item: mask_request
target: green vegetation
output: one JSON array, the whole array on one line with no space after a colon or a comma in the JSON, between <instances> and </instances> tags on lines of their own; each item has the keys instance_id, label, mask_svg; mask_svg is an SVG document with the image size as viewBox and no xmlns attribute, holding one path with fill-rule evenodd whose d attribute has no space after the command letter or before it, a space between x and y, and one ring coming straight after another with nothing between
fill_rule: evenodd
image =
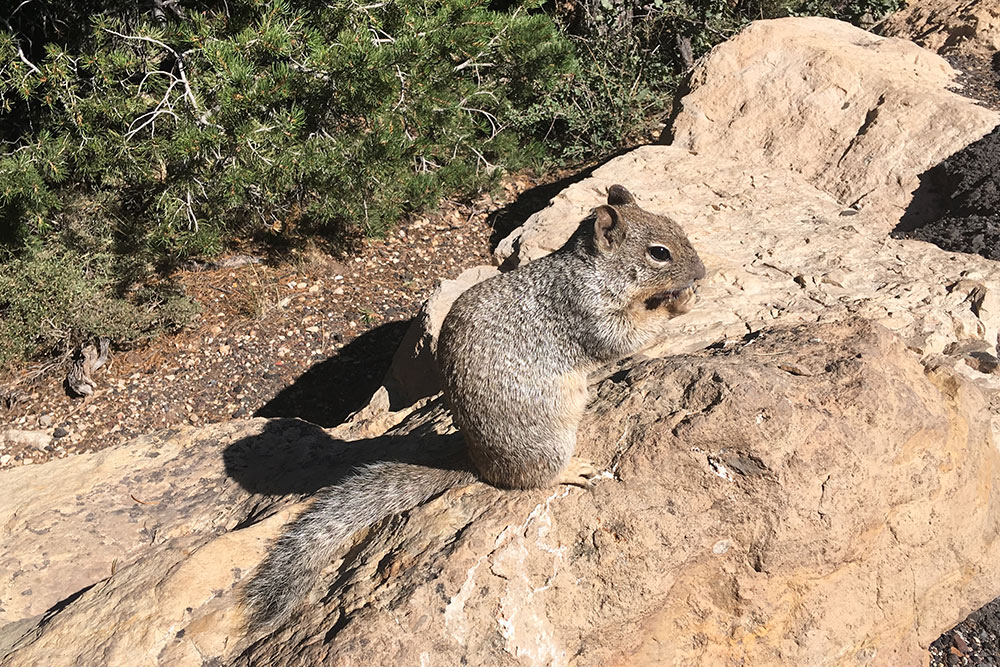
<instances>
[{"instance_id":1,"label":"green vegetation","mask_svg":"<svg viewBox=\"0 0 1000 667\"><path fill-rule=\"evenodd\" d=\"M434 205L442 195L466 195L491 186L504 171L529 167L537 170L605 153L633 141L668 107L689 45L695 57L739 29L750 18L815 12L855 20L886 12L897 0L730 2L683 0L592 0L559 12L538 1L431 0L331 1L297 0L154 0L143 4L112 0L31 0L7 5L0 22L0 363L66 349L86 338L107 334L119 345L182 323L195 309L169 287L169 270L181 258L215 254L238 240L282 246L315 237L339 244L363 234L380 234L402 216Z\"/></svg>"},{"instance_id":2,"label":"green vegetation","mask_svg":"<svg viewBox=\"0 0 1000 667\"><path fill-rule=\"evenodd\" d=\"M111 268L116 266L115 258L96 253L84 254L55 245L25 253L8 261L0 272L0 302L5 304L4 320L0 324L0 358L19 358L38 349L69 352L67 345L80 335L105 336L120 342L131 342L147 333L181 325L197 312L197 305L166 287L142 286L127 298L119 298Z\"/></svg>"}]
</instances>

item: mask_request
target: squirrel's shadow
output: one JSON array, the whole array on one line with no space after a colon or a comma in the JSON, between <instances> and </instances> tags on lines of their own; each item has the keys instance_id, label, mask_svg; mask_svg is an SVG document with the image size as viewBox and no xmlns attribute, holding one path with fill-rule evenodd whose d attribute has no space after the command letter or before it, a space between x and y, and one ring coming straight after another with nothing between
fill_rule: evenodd
<instances>
[{"instance_id":1,"label":"squirrel's shadow","mask_svg":"<svg viewBox=\"0 0 1000 667\"><path fill-rule=\"evenodd\" d=\"M381 461L392 461L424 465L429 467L450 470L463 466L465 448L460 433L442 434L436 431L433 424L424 424L402 435L389 435L348 441L335 438L318 426L295 418L279 418L268 422L260 434L238 440L227 446L222 455L227 475L249 493L270 495L311 494L324 487L340 483L360 466Z\"/></svg>"},{"instance_id":2,"label":"squirrel's shadow","mask_svg":"<svg viewBox=\"0 0 1000 667\"><path fill-rule=\"evenodd\" d=\"M364 406L378 387L390 366L393 356L412 320L400 320L386 323L367 331L343 347L334 355L313 365L253 414L258 417L298 417L322 426L334 426L340 424L353 412Z\"/></svg>"}]
</instances>

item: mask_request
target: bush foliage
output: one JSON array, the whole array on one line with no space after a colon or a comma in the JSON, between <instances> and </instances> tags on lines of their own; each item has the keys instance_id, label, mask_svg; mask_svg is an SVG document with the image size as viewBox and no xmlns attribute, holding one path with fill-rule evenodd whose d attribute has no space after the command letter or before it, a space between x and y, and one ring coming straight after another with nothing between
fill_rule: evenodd
<instances>
[{"instance_id":1,"label":"bush foliage","mask_svg":"<svg viewBox=\"0 0 1000 667\"><path fill-rule=\"evenodd\" d=\"M442 195L467 194L490 185L505 170L545 166L607 153L640 135L667 106L685 62L683 41L697 56L753 18L810 12L856 19L886 10L896 0L809 1L585 0L556 9L539 1L429 0L147 0L38 0L8 4L0 16L0 334L0 361L71 346L87 336L112 334L119 344L180 320L184 310L166 282L148 284L156 269L185 256L214 254L235 240L288 241L317 235L335 240L382 232L401 216L434 204ZM156 306L169 303L175 315L150 317Z\"/></svg>"},{"instance_id":2,"label":"bush foliage","mask_svg":"<svg viewBox=\"0 0 1000 667\"><path fill-rule=\"evenodd\" d=\"M307 3L239 1L171 6L170 15L106 11L80 18L87 28L65 44L50 40L32 59L18 58L19 40L9 32L0 35L0 61L9 63L0 80L0 102L7 117L1 132L21 150L7 152L0 164L6 184L0 191L0 204L16 227L7 231L10 240L47 233L67 187L100 196L100 206L120 220L132 242L177 253L213 253L227 236L251 228L336 233L356 224L369 233L381 230L407 210L433 202L442 192L477 188L494 163L525 158L516 133L501 133L502 120L547 92L572 65L571 47L547 17L518 8L508 13L491 12L478 0Z\"/></svg>"}]
</instances>

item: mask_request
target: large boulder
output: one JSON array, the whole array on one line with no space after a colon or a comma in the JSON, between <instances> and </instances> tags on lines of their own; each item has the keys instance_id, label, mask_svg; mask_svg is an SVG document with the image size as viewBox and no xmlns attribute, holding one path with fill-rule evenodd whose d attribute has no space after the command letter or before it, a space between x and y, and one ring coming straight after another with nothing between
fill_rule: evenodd
<instances>
[{"instance_id":1,"label":"large boulder","mask_svg":"<svg viewBox=\"0 0 1000 667\"><path fill-rule=\"evenodd\" d=\"M333 482L351 464L387 456L407 458L461 446L439 401L416 410L383 437L349 441L300 422L258 420L141 440L126 447L76 458L91 475L68 475L61 462L36 468L34 485L47 491L36 498L0 499L5 536L29 533L38 517L67 512L65 525L49 522L43 537L47 559L75 556L80 575L47 613L0 628L0 660L6 665L401 664L454 665L754 664L915 664L937 634L1000 590L1000 454L992 441L990 401L998 396L988 382L970 380L948 363L926 364L882 326L856 320L765 332L751 342L701 354L624 362L595 377L592 404L580 433L580 451L612 472L591 491L567 487L508 493L478 484L456 490L358 536L353 547L333 563L294 620L271 631L244 637L236 587L263 555L267 541L298 506L288 504L325 476ZM70 510L100 487L119 490L104 497L101 531L77 530L87 519ZM52 593L45 570L25 570L1 584L4 601L30 588ZM141 536L146 544L126 544L117 567L102 545L103 533ZM28 482L6 470L0 477L5 489L21 489Z\"/></svg>"},{"instance_id":2,"label":"large boulder","mask_svg":"<svg viewBox=\"0 0 1000 667\"><path fill-rule=\"evenodd\" d=\"M0 626L45 613L63 599L129 566L158 544L195 535L222 534L274 512L284 502L299 499L327 485L346 470L345 457L355 463L357 454L345 449L348 443L378 437L419 407L420 403L402 410L353 421L327 430L297 419L233 421L198 429L190 427L160 431L137 439L124 446L34 466L11 468L0 475L4 492L0 501ZM253 443L253 447L233 447L223 452L218 443ZM374 446L369 455L377 458L381 450ZM276 504L274 495L288 496Z\"/></svg>"},{"instance_id":3,"label":"large boulder","mask_svg":"<svg viewBox=\"0 0 1000 667\"><path fill-rule=\"evenodd\" d=\"M908 204L922 172L983 135L998 123L998 115L949 90L957 73L942 58L906 40L880 37L842 22L818 18L791 18L756 22L733 39L717 47L695 67L689 84L690 92L681 99L669 133L673 145L704 153L795 171L845 206L870 209L883 232L892 228Z\"/></svg>"}]
</instances>

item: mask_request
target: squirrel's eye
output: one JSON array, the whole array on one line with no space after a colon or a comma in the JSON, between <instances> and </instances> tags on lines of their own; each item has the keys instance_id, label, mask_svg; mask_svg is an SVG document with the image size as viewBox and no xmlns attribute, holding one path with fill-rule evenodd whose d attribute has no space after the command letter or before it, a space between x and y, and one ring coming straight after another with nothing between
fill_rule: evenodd
<instances>
[{"instance_id":1,"label":"squirrel's eye","mask_svg":"<svg viewBox=\"0 0 1000 667\"><path fill-rule=\"evenodd\" d=\"M648 254L655 262L666 262L671 260L671 253L667 247L662 245L655 244L650 246L646 249Z\"/></svg>"}]
</instances>

